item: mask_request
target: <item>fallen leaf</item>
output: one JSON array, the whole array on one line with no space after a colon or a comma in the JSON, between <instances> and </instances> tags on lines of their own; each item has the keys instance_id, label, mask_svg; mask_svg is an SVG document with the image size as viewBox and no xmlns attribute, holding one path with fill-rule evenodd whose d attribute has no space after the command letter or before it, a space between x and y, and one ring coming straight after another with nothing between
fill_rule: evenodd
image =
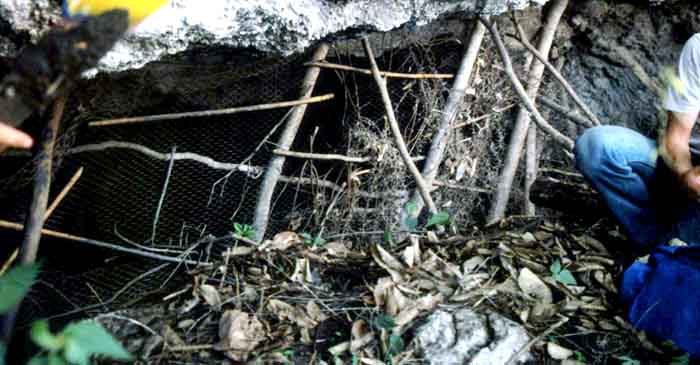
<instances>
[{"instance_id":1,"label":"fallen leaf","mask_svg":"<svg viewBox=\"0 0 700 365\"><path fill-rule=\"evenodd\" d=\"M213 285L203 284L198 287L198 293L206 303L210 305L213 309L217 311L221 309L222 301L220 295L218 291Z\"/></svg>"},{"instance_id":2,"label":"fallen leaf","mask_svg":"<svg viewBox=\"0 0 700 365\"><path fill-rule=\"evenodd\" d=\"M311 268L309 260L306 258L297 258L294 271L290 279L291 281L304 284L312 283L313 279L311 273Z\"/></svg>"},{"instance_id":3,"label":"fallen leaf","mask_svg":"<svg viewBox=\"0 0 700 365\"><path fill-rule=\"evenodd\" d=\"M268 303L267 308L281 319L293 322L301 327L310 329L315 328L318 323L309 317L305 310L299 308L276 299L271 299Z\"/></svg>"},{"instance_id":4,"label":"fallen leaf","mask_svg":"<svg viewBox=\"0 0 700 365\"><path fill-rule=\"evenodd\" d=\"M542 302L545 304L552 304L552 293L548 286L535 274L529 268L522 268L518 276L518 285L523 292L530 297Z\"/></svg>"},{"instance_id":5,"label":"fallen leaf","mask_svg":"<svg viewBox=\"0 0 700 365\"><path fill-rule=\"evenodd\" d=\"M413 268L415 266L419 265L421 260L421 252L420 245L418 240L411 240L411 245L406 247L403 252L402 257L403 255L403 260L409 268Z\"/></svg>"},{"instance_id":6,"label":"fallen leaf","mask_svg":"<svg viewBox=\"0 0 700 365\"><path fill-rule=\"evenodd\" d=\"M547 346L547 352L552 359L559 360L565 360L573 356L574 352L571 350L563 347L557 344L548 341Z\"/></svg>"},{"instance_id":7,"label":"fallen leaf","mask_svg":"<svg viewBox=\"0 0 700 365\"><path fill-rule=\"evenodd\" d=\"M265 338L264 326L255 315L250 315L239 310L230 310L223 313L219 325L219 334L221 341L214 347L218 351L223 351L228 358L234 361L246 361L251 353Z\"/></svg>"},{"instance_id":8,"label":"fallen leaf","mask_svg":"<svg viewBox=\"0 0 700 365\"><path fill-rule=\"evenodd\" d=\"M334 242L330 242L323 246L323 249L327 251L329 255L336 257L343 258L348 257L351 253L351 251L346 243L341 241L336 241Z\"/></svg>"},{"instance_id":9,"label":"fallen leaf","mask_svg":"<svg viewBox=\"0 0 700 365\"><path fill-rule=\"evenodd\" d=\"M307 313L310 318L317 323L323 322L324 321L328 319L328 316L322 312L320 308L316 303L316 302L312 300L307 303L306 308Z\"/></svg>"},{"instance_id":10,"label":"fallen leaf","mask_svg":"<svg viewBox=\"0 0 700 365\"><path fill-rule=\"evenodd\" d=\"M254 247L244 246L238 246L230 248L222 254L224 258L229 257L234 257L247 256L252 254L258 250Z\"/></svg>"},{"instance_id":11,"label":"fallen leaf","mask_svg":"<svg viewBox=\"0 0 700 365\"><path fill-rule=\"evenodd\" d=\"M358 320L353 323L351 330L350 352L355 354L374 340L374 332L370 331L368 326L364 320Z\"/></svg>"},{"instance_id":12,"label":"fallen leaf","mask_svg":"<svg viewBox=\"0 0 700 365\"><path fill-rule=\"evenodd\" d=\"M303 242L301 238L297 233L289 231L284 231L286 232L281 232L275 235L272 240L268 240L263 243L259 248L260 251L285 251L295 245Z\"/></svg>"}]
</instances>

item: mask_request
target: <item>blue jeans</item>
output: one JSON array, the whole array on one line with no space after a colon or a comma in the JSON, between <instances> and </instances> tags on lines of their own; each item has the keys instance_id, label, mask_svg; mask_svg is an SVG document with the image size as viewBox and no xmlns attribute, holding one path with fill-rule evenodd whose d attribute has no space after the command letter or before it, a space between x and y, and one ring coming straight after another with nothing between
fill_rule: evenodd
<instances>
[{"instance_id":1,"label":"blue jeans","mask_svg":"<svg viewBox=\"0 0 700 365\"><path fill-rule=\"evenodd\" d=\"M646 249L665 243L674 238L678 238L690 244L700 244L700 202L690 201L675 176L658 155L657 142L630 129L618 126L599 126L588 130L577 139L575 147L576 166L600 194L615 217L625 230L632 241Z\"/></svg>"}]
</instances>

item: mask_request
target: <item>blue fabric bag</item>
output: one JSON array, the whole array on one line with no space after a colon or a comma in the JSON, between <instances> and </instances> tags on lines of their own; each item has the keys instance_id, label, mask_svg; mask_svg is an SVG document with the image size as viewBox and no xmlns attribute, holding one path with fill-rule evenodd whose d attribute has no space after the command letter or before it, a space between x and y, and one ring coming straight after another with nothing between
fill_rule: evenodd
<instances>
[{"instance_id":1,"label":"blue fabric bag","mask_svg":"<svg viewBox=\"0 0 700 365\"><path fill-rule=\"evenodd\" d=\"M659 246L651 253L647 264L636 262L624 272L621 288L621 297L623 302L629 309L628 319L637 329L645 331L648 335L661 340L671 340L680 348L694 357L700 356L700 245L679 247Z\"/></svg>"}]
</instances>

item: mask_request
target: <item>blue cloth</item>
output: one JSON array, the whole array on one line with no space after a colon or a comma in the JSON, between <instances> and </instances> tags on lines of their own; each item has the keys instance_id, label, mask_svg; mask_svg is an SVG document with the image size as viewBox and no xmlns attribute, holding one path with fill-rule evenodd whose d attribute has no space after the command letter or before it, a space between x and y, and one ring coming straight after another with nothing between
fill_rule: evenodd
<instances>
[{"instance_id":1,"label":"blue cloth","mask_svg":"<svg viewBox=\"0 0 700 365\"><path fill-rule=\"evenodd\" d=\"M635 250L639 256L651 251L648 264L635 263L625 271L620 290L622 301L629 310L628 319L635 327L660 340L672 340L678 346L694 356L700 356L700 244L700 203L688 199L675 176L658 156L656 142L632 130L617 126L602 126L589 129L576 141L575 154L577 167L601 195L616 218L636 245ZM687 247L671 247L664 244L676 237L691 245Z\"/></svg>"}]
</instances>

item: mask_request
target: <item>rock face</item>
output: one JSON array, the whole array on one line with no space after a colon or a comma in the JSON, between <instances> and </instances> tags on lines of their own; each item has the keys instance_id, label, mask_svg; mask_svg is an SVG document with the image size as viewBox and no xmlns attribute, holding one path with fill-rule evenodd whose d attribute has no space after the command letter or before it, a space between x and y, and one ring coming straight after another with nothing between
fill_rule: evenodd
<instances>
[{"instance_id":1,"label":"rock face","mask_svg":"<svg viewBox=\"0 0 700 365\"><path fill-rule=\"evenodd\" d=\"M174 54L195 46L220 46L255 49L285 55L305 49L314 42L327 37L339 36L363 30L374 31L386 31L407 25L414 26L425 24L439 17L457 12L496 14L512 9L521 9L531 5L542 5L548 0L299 0L209 0L205 1L172 0L167 6L150 18L115 48L103 61L100 68L105 71L115 71L138 67L169 54ZM58 10L47 0L0 0L0 16L17 32L29 31L34 32L45 28L47 14L58 15Z\"/></svg>"},{"instance_id":2,"label":"rock face","mask_svg":"<svg viewBox=\"0 0 700 365\"><path fill-rule=\"evenodd\" d=\"M441 310L435 312L428 318L428 322L418 330L417 341L423 353L423 357L428 364L435 365L460 365L464 364L483 365L503 365L531 339L525 329L516 323L495 313L485 314L478 313L468 309L459 309L453 312L449 312ZM530 353L524 353L515 363L522 364L532 360Z\"/></svg>"}]
</instances>

